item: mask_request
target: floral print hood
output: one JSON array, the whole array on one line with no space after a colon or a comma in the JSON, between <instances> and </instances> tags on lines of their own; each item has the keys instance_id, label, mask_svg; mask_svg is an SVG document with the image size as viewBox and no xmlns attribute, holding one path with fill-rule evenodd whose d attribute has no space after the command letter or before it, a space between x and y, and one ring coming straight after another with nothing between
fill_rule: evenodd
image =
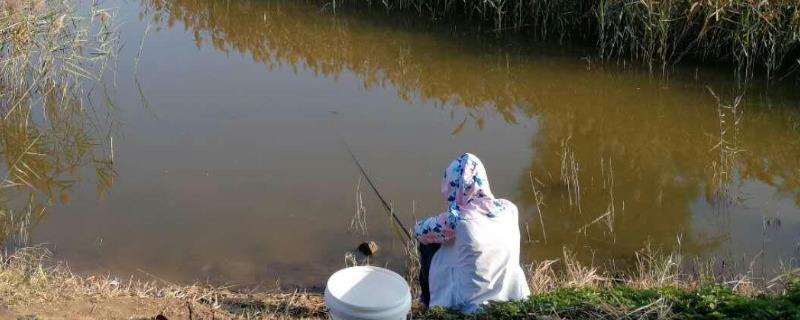
<instances>
[{"instance_id":1,"label":"floral print hood","mask_svg":"<svg viewBox=\"0 0 800 320\"><path fill-rule=\"evenodd\" d=\"M495 199L490 187L487 174L483 164L477 156L466 152L453 160L445 170L441 186L441 191L448 203L448 210L441 214L416 222L414 229L414 236L423 244L443 243L453 238L455 234L455 229L459 220L472 218L483 215L492 219L498 213L505 210L506 201Z\"/></svg>"},{"instance_id":2,"label":"floral print hood","mask_svg":"<svg viewBox=\"0 0 800 320\"><path fill-rule=\"evenodd\" d=\"M490 186L485 168L480 159L474 155L469 153L464 153L450 163L450 164L445 170L441 188L442 193L446 198L449 205L449 212L460 217L462 208L465 208L475 200L489 200L494 199Z\"/></svg>"}]
</instances>

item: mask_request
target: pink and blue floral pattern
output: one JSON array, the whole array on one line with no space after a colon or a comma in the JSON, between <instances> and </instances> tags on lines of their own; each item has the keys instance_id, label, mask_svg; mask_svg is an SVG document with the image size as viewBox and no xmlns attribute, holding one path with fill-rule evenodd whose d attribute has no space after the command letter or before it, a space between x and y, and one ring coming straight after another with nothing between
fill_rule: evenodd
<instances>
[{"instance_id":1,"label":"pink and blue floral pattern","mask_svg":"<svg viewBox=\"0 0 800 320\"><path fill-rule=\"evenodd\" d=\"M441 189L448 202L448 211L420 221L415 224L414 233L418 241L424 244L443 243L453 239L458 221L462 219L467 215L476 213L483 214L491 218L497 213L504 209L503 201L495 201L489 185L487 174L481 161L474 155L465 152L451 163L444 172Z\"/></svg>"}]
</instances>

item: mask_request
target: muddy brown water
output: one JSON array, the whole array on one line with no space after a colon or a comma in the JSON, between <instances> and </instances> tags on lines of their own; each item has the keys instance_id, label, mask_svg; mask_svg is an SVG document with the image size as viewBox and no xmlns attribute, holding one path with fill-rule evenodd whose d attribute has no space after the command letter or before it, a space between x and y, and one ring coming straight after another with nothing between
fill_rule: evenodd
<instances>
[{"instance_id":1,"label":"muddy brown water","mask_svg":"<svg viewBox=\"0 0 800 320\"><path fill-rule=\"evenodd\" d=\"M197 281L254 286L321 286L328 275L345 264L345 254L363 240L377 240L384 252L371 262L403 272L403 255L378 201L363 182L360 188L367 212L367 235L347 231L355 210L359 174L341 142L347 140L406 225L445 208L439 189L442 168L459 153L472 152L484 160L495 195L512 200L520 207L525 261L558 258L566 247L585 262L632 261L634 252L648 243L671 251L678 242L685 255L723 260L760 275L772 274L783 262L795 266L800 242L800 107L796 87L754 84L744 93L728 70L687 67L676 70L668 79L616 63L598 63L591 48L566 47L553 43L527 43L514 36L501 38L432 23L425 19L387 15L381 8L332 11L318 4L268 1L147 0L105 2L119 12L123 45L110 94L114 102L114 184L99 184L96 171L88 165L74 175L75 181L31 230L32 243L46 243L77 272L160 278L185 283ZM726 106L744 94L736 109L722 108L707 88L713 89ZM137 72L133 62L148 24ZM542 201L538 210L531 186L531 176Z\"/></svg>"}]
</instances>

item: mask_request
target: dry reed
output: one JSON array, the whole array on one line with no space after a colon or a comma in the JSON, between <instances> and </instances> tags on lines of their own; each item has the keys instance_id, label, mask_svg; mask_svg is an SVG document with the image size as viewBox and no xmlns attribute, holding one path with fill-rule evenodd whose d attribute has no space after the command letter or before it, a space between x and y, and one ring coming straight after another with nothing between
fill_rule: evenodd
<instances>
[{"instance_id":1,"label":"dry reed","mask_svg":"<svg viewBox=\"0 0 800 320\"><path fill-rule=\"evenodd\" d=\"M298 290L291 291L243 292L232 291L228 288L197 284L187 285L179 285L162 280L155 281L123 280L107 275L97 275L86 277L73 274L65 264L53 261L51 253L43 247L28 247L9 255L0 255L0 303L11 308L32 306L39 311L46 311L47 307L55 303L67 303L88 299L99 305L108 300L112 303L121 299L143 299L144 303L169 305L181 309L187 305L191 311L200 318L210 318L213 313L217 319L274 319L323 318L325 313L324 302L319 294Z\"/></svg>"},{"instance_id":2,"label":"dry reed","mask_svg":"<svg viewBox=\"0 0 800 320\"><path fill-rule=\"evenodd\" d=\"M86 114L87 106L83 104L87 82L102 80L118 50L118 36L113 12L91 5L88 14L78 15L71 1L46 0L28 1L6 0L0 3L0 103L0 155L3 160L0 171L0 243L23 244L27 243L27 229L45 215L46 204L58 201L69 202L68 190L75 179L68 178L85 159L91 157L98 176L98 189L105 190L113 183L111 136L100 138L100 125ZM42 108L41 116L36 116L35 108ZM110 150L93 152L106 147Z\"/></svg>"},{"instance_id":3,"label":"dry reed","mask_svg":"<svg viewBox=\"0 0 800 320\"><path fill-rule=\"evenodd\" d=\"M595 43L599 56L604 59L623 58L641 62L653 71L658 70L665 74L670 67L687 58L697 59L712 62L727 61L735 65L740 79L750 79L756 71L763 71L768 79L783 78L800 68L800 7L795 0L761 1L740 0L720 1L715 0L695 1L661 0L598 0L584 1L562 0L468 0L460 1L386 0L382 2L389 10L408 10L439 20L450 18L471 20L480 25L489 25L494 32L513 31L527 33L537 38L564 40L571 39ZM340 7L348 2L340 1Z\"/></svg>"}]
</instances>

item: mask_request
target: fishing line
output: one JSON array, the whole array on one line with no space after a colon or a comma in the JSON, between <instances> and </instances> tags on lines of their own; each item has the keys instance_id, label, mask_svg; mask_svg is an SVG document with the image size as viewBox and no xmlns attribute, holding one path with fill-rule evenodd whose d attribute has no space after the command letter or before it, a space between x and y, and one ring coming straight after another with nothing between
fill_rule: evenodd
<instances>
[{"instance_id":1,"label":"fishing line","mask_svg":"<svg viewBox=\"0 0 800 320\"><path fill-rule=\"evenodd\" d=\"M377 196L382 204L384 208L396 224L399 229L402 229L403 233L408 241L412 241L413 238L408 230L395 214L394 211L382 195L354 153L347 142L340 136L342 143L346 149L364 177L371 188Z\"/></svg>"}]
</instances>

